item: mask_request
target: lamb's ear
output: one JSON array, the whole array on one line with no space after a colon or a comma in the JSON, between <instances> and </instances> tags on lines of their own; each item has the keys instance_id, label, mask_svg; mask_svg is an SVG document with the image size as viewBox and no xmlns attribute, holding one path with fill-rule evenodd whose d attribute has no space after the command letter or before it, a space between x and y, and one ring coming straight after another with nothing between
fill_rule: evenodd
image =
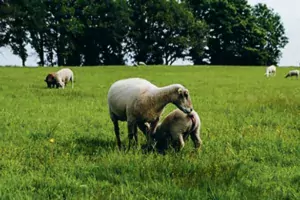
<instances>
[{"instance_id":1,"label":"lamb's ear","mask_svg":"<svg viewBox=\"0 0 300 200\"><path fill-rule=\"evenodd\" d=\"M179 88L178 91L179 94L182 94L183 91L182 88Z\"/></svg>"}]
</instances>

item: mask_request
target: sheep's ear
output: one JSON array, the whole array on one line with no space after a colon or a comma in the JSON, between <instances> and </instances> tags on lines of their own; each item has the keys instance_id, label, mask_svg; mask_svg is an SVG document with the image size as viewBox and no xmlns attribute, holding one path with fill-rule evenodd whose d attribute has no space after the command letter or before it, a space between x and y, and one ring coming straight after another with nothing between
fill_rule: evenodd
<instances>
[{"instance_id":1,"label":"sheep's ear","mask_svg":"<svg viewBox=\"0 0 300 200\"><path fill-rule=\"evenodd\" d=\"M188 90L185 90L184 93L184 95L188 95Z\"/></svg>"},{"instance_id":2,"label":"sheep's ear","mask_svg":"<svg viewBox=\"0 0 300 200\"><path fill-rule=\"evenodd\" d=\"M179 88L178 91L179 94L182 94L183 91L182 88Z\"/></svg>"}]
</instances>

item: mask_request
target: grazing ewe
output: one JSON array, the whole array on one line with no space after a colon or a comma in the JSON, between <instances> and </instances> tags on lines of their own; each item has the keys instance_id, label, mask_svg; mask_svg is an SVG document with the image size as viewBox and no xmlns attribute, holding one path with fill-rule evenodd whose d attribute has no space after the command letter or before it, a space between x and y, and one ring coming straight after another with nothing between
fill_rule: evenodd
<instances>
[{"instance_id":1,"label":"grazing ewe","mask_svg":"<svg viewBox=\"0 0 300 200\"><path fill-rule=\"evenodd\" d=\"M286 78L294 76L298 77L296 78L298 79L300 71L298 70L292 70L290 71L289 71L287 75L284 77Z\"/></svg>"},{"instance_id":2,"label":"grazing ewe","mask_svg":"<svg viewBox=\"0 0 300 200\"><path fill-rule=\"evenodd\" d=\"M130 149L132 139L134 138L135 142L138 143L137 126L148 138L149 144L157 125L162 112L167 104L172 103L178 107L183 113L189 113L193 111L192 102L188 90L180 84L174 84L163 87L158 87L155 85L144 79L138 78L129 78L127 79L119 80L112 84L108 92L108 104L110 117L114 125L114 129L119 149L121 148L121 144L118 121L127 121L128 136L129 140L128 148Z\"/></svg>"},{"instance_id":3,"label":"grazing ewe","mask_svg":"<svg viewBox=\"0 0 300 200\"><path fill-rule=\"evenodd\" d=\"M200 118L196 111L192 111L189 115L182 112L178 109L175 109L167 115L163 122L158 125L155 133L154 137L157 142L156 147L160 152L164 152L168 147L171 141L173 147L178 151L182 149L185 145L185 142L190 135L196 149L200 148L202 144L202 141L200 137L200 133L201 123Z\"/></svg>"},{"instance_id":4,"label":"grazing ewe","mask_svg":"<svg viewBox=\"0 0 300 200\"><path fill-rule=\"evenodd\" d=\"M74 76L73 71L68 68L64 68L60 70L55 73L55 78L61 88L62 86L63 90L64 88L69 81L73 82L72 83L72 87L73 89Z\"/></svg>"},{"instance_id":5,"label":"grazing ewe","mask_svg":"<svg viewBox=\"0 0 300 200\"><path fill-rule=\"evenodd\" d=\"M275 76L276 74L276 66L272 65L266 68L266 73L264 74L268 77L271 75Z\"/></svg>"},{"instance_id":6,"label":"grazing ewe","mask_svg":"<svg viewBox=\"0 0 300 200\"><path fill-rule=\"evenodd\" d=\"M46 77L44 81L47 83L48 88L52 88L53 87L54 89L55 85L57 89L59 86L59 85L56 80L55 77L55 73L49 73Z\"/></svg>"}]
</instances>

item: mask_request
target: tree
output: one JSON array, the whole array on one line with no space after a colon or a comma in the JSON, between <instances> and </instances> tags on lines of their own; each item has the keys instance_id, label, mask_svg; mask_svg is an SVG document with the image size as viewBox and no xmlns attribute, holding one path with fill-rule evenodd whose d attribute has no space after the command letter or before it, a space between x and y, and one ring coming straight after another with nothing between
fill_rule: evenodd
<instances>
[{"instance_id":1,"label":"tree","mask_svg":"<svg viewBox=\"0 0 300 200\"><path fill-rule=\"evenodd\" d=\"M288 42L288 39L285 34L285 29L281 21L281 17L276 13L275 13L273 9L269 9L266 4L263 4L259 3L252 8L252 13L255 18L255 22L258 27L262 28L263 35L262 39L266 42L263 44L265 45L260 48L266 57L265 65L277 64L281 55L281 50L285 47Z\"/></svg>"},{"instance_id":2,"label":"tree","mask_svg":"<svg viewBox=\"0 0 300 200\"><path fill-rule=\"evenodd\" d=\"M27 2L22 0L15 0L17 1L13 1L6 5L6 6L10 7L5 11L8 11L8 15L4 21L3 20L4 25L4 29L5 33L3 43L4 45L7 44L11 47L13 54L14 54L20 57L22 61L22 66L24 66L28 56L26 48L26 46L29 42L27 33L26 20L28 14L27 10L25 6Z\"/></svg>"},{"instance_id":3,"label":"tree","mask_svg":"<svg viewBox=\"0 0 300 200\"><path fill-rule=\"evenodd\" d=\"M131 48L134 53L134 60L139 61L144 61L149 64L164 64L168 65L173 63L176 59L181 58L185 59L187 57L192 46L198 46L199 50L198 53L201 53L200 49L204 49L206 28L205 23L195 19L193 15L184 4L174 0L166 1L168 0L149 0L145 1L137 0L128 0L133 11L132 16L132 20L134 21L134 25L131 30L130 37Z\"/></svg>"},{"instance_id":4,"label":"tree","mask_svg":"<svg viewBox=\"0 0 300 200\"><path fill-rule=\"evenodd\" d=\"M187 0L187 1L193 10L198 19L204 19L209 26L210 30L208 40L208 46L203 58L195 57L193 59L195 64L201 64L205 63L205 60L209 60L210 63L219 65L224 64L232 64L236 63L239 58L239 50L243 39L247 34L247 25L249 21L250 11L250 7L248 5L246 0L234 0L230 1L208 0L201 1L193 0Z\"/></svg>"}]
</instances>

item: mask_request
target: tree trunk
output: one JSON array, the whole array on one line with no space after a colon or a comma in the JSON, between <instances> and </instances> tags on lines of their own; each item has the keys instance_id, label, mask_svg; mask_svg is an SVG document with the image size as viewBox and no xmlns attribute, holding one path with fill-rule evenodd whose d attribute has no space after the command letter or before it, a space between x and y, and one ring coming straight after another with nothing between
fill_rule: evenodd
<instances>
[{"instance_id":1,"label":"tree trunk","mask_svg":"<svg viewBox=\"0 0 300 200\"><path fill-rule=\"evenodd\" d=\"M44 66L45 65L44 56L44 35L43 33L39 33L40 35L41 40L40 43L39 54L38 52L40 60L39 64L40 66Z\"/></svg>"}]
</instances>

